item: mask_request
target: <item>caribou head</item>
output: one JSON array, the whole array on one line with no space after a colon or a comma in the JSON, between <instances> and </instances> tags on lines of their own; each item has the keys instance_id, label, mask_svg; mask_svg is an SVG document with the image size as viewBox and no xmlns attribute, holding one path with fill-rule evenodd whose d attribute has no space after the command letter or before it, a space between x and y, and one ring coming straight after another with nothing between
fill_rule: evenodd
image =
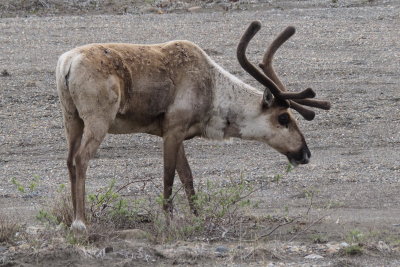
<instances>
[{"instance_id":1,"label":"caribou head","mask_svg":"<svg viewBox=\"0 0 400 267\"><path fill-rule=\"evenodd\" d=\"M243 35L237 47L237 57L240 64L246 71L265 87L262 100L260 104L263 115L262 117L268 121L260 124L272 128L267 130L268 134L261 139L281 153L287 156L290 162L295 165L308 163L311 153L293 115L290 109L294 109L307 120L313 120L315 116L315 112L303 106L313 107L327 110L331 109L328 101L312 99L317 95L310 87L298 93L288 92L283 84L279 79L272 66L272 60L275 53L283 43L289 39L295 32L295 28L290 26L285 29L272 43L268 48L264 55L262 63L259 64L260 69L249 62L246 56L246 49L250 41L261 28L261 23L257 21L252 22Z\"/></svg>"}]
</instances>

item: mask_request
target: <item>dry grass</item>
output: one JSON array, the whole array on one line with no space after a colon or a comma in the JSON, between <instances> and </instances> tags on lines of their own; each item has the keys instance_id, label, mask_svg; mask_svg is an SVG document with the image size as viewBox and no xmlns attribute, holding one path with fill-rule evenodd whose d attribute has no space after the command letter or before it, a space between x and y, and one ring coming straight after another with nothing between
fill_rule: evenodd
<instances>
[{"instance_id":1,"label":"dry grass","mask_svg":"<svg viewBox=\"0 0 400 267\"><path fill-rule=\"evenodd\" d=\"M15 236L15 235L20 228L20 225L16 222L10 218L6 216L2 216L1 218L0 216L0 243L4 242L8 242L12 241Z\"/></svg>"},{"instance_id":2,"label":"dry grass","mask_svg":"<svg viewBox=\"0 0 400 267\"><path fill-rule=\"evenodd\" d=\"M60 195L56 200L53 206L51 206L50 213L54 215L57 222L59 223L63 223L66 225L71 225L73 220L73 209L72 204L71 195L65 192L65 193L60 194Z\"/></svg>"}]
</instances>

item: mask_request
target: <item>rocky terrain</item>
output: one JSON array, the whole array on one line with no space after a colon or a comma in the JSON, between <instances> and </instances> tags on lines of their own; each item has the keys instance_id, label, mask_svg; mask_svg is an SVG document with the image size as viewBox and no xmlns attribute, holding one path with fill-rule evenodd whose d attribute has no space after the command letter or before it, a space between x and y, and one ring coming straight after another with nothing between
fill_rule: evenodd
<instances>
[{"instance_id":1,"label":"rocky terrain","mask_svg":"<svg viewBox=\"0 0 400 267\"><path fill-rule=\"evenodd\" d=\"M40 0L34 1L4 0L0 5L0 235L5 218L20 226L11 239L0 243L0 266L76 266L187 265L192 264L214 266L400 266L400 164L400 92L399 88L400 36L400 4L397 0L324 1L320 0L288 1L83 1ZM263 89L239 67L235 55L237 42L248 24L255 19L261 20L263 27L248 48L249 57L254 63L260 60L268 43L288 25L296 26L297 34L277 53L275 64L277 71L292 91L312 87L320 99L328 99L333 103L330 111L318 111L314 121L308 122L300 118L299 122L313 155L310 163L283 175L287 165L286 159L266 145L240 140L222 143L199 139L187 140L186 149L199 191L210 180L223 188L231 182L244 181L258 189L249 198L258 204L242 209L240 225L235 225L235 235L229 229L212 238L205 236L160 241L151 237L152 233L144 229L119 229L105 239L83 243L73 240L55 227L37 221L39 211L51 205L60 193L60 187L69 186L66 162L66 148L61 113L55 88L55 66L59 55L75 46L96 42L158 43L176 39L186 39L197 43L220 65L246 82ZM124 197L133 198L139 194L156 199L162 187L161 139L139 133L138 135L108 135L88 170L87 190L90 195L108 185L114 178L118 185L131 184L125 188Z\"/></svg>"}]
</instances>

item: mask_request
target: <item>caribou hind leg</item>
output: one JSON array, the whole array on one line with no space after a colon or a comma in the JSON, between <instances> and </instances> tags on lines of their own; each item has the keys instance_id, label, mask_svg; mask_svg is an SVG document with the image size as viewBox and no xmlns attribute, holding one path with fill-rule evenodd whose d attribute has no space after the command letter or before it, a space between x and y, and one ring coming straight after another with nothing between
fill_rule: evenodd
<instances>
[{"instance_id":1,"label":"caribou hind leg","mask_svg":"<svg viewBox=\"0 0 400 267\"><path fill-rule=\"evenodd\" d=\"M68 146L69 148L67 160L67 165L69 173L71 188L71 195L73 207L73 220L76 215L76 171L75 162L74 158L80 146L83 133L83 121L76 115L69 118L65 118L66 138L67 136Z\"/></svg>"},{"instance_id":2,"label":"caribou hind leg","mask_svg":"<svg viewBox=\"0 0 400 267\"><path fill-rule=\"evenodd\" d=\"M97 150L107 133L111 124L115 118L120 104L120 85L118 80L114 76L104 77L100 76L96 71L90 75L84 68L83 62L70 65L72 66L66 77L70 81L63 83L59 82L59 92L64 111L65 125L67 132L67 136L69 143L68 167L70 175L72 199L74 210L74 218L71 228L78 233L82 233L86 231L85 220L85 187L86 173L90 159L94 156ZM85 73L94 79L88 79L80 74Z\"/></svg>"},{"instance_id":3,"label":"caribou hind leg","mask_svg":"<svg viewBox=\"0 0 400 267\"><path fill-rule=\"evenodd\" d=\"M87 117L84 122L85 126L84 127L82 139L79 147L74 157L76 171L75 194L75 217L71 227L76 232L81 233L86 231L85 220L85 187L86 173L88 166L89 160L93 157L105 136L109 127L109 123L105 121L102 117Z\"/></svg>"}]
</instances>

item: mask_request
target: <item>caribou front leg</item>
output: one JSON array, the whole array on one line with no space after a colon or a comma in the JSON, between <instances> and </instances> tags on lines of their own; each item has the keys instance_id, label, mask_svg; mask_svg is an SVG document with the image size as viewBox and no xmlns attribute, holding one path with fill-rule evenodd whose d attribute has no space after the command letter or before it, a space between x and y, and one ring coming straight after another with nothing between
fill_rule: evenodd
<instances>
[{"instance_id":1,"label":"caribou front leg","mask_svg":"<svg viewBox=\"0 0 400 267\"><path fill-rule=\"evenodd\" d=\"M181 144L178 151L176 167L179 177L181 181L184 186L186 195L187 196L190 208L193 213L193 214L197 215L198 213L194 203L195 192L193 184L193 176L187 159L185 153L183 143L181 143Z\"/></svg>"},{"instance_id":2,"label":"caribou front leg","mask_svg":"<svg viewBox=\"0 0 400 267\"><path fill-rule=\"evenodd\" d=\"M172 218L173 214L173 206L171 197L172 193L173 186L177 161L178 151L184 139L177 134L170 133L164 136L164 149L163 153L164 165L164 180L163 178L164 186L164 192L163 196L164 198L163 209L167 216Z\"/></svg>"}]
</instances>

